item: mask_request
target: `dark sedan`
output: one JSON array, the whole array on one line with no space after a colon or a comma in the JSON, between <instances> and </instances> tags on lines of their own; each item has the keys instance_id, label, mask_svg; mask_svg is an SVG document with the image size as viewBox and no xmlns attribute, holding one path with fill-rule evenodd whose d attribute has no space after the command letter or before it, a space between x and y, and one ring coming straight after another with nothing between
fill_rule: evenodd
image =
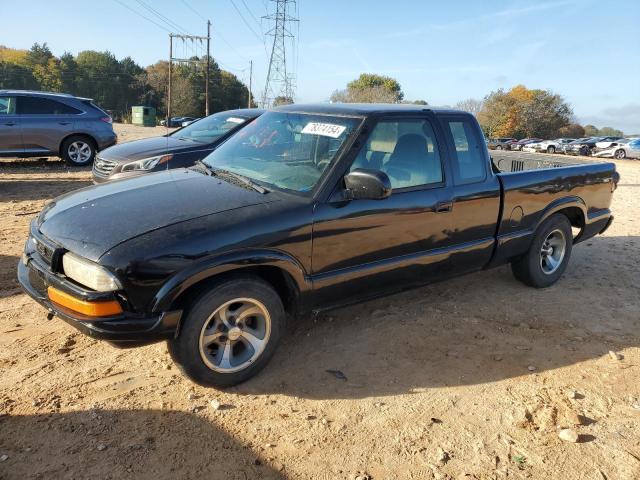
<instances>
[{"instance_id":1,"label":"dark sedan","mask_svg":"<svg viewBox=\"0 0 640 480\"><path fill-rule=\"evenodd\" d=\"M155 137L128 142L106 149L97 156L93 168L93 178L95 184L109 181L167 169L189 167L209 154L223 142L264 112L260 109L240 109L220 112L194 122L165 136Z\"/></svg>"},{"instance_id":2,"label":"dark sedan","mask_svg":"<svg viewBox=\"0 0 640 480\"><path fill-rule=\"evenodd\" d=\"M590 156L594 152L596 147L596 143L600 142L613 141L619 140L623 137L615 136L609 136L605 137L593 137L580 139L570 143L565 147L565 154L576 155Z\"/></svg>"}]
</instances>

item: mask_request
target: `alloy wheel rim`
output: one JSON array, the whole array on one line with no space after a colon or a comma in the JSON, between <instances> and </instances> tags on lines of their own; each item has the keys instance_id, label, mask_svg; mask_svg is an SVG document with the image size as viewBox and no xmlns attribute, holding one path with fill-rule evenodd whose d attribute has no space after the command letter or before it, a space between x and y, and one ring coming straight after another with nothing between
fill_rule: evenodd
<instances>
[{"instance_id":1,"label":"alloy wheel rim","mask_svg":"<svg viewBox=\"0 0 640 480\"><path fill-rule=\"evenodd\" d=\"M566 250L566 240L564 232L558 229L555 229L547 236L541 247L540 254L540 265L543 273L550 275L557 271L563 261Z\"/></svg>"},{"instance_id":2,"label":"alloy wheel rim","mask_svg":"<svg viewBox=\"0 0 640 480\"><path fill-rule=\"evenodd\" d=\"M83 163L90 159L91 155L91 149L89 145L85 142L79 141L75 141L69 145L68 152L70 159L76 163Z\"/></svg>"},{"instance_id":3,"label":"alloy wheel rim","mask_svg":"<svg viewBox=\"0 0 640 480\"><path fill-rule=\"evenodd\" d=\"M621 159L623 159L625 156L625 154L623 150L618 150L616 153L616 158Z\"/></svg>"},{"instance_id":4,"label":"alloy wheel rim","mask_svg":"<svg viewBox=\"0 0 640 480\"><path fill-rule=\"evenodd\" d=\"M232 373L245 369L255 362L265 349L270 337L271 329L271 319L267 309L262 303L255 299L249 298L236 298L225 303L214 311L205 322L202 328L199 339L199 348L202 361L213 371L224 373Z\"/></svg>"}]
</instances>

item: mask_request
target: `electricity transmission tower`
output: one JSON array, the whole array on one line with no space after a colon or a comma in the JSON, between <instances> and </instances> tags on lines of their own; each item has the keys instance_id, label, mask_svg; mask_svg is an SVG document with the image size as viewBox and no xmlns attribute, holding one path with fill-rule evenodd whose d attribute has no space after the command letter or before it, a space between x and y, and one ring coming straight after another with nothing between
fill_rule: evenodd
<instances>
[{"instance_id":1,"label":"electricity transmission tower","mask_svg":"<svg viewBox=\"0 0 640 480\"><path fill-rule=\"evenodd\" d=\"M268 36L273 36L273 40L267 76L262 101L263 108L271 105L276 96L282 96L293 99L295 86L292 72L287 70L286 46L286 38L294 39L294 35L289 27L291 23L300 21L288 13L295 10L296 6L296 0L270 0L276 4L275 13L262 17L263 18L274 22L274 26L265 34Z\"/></svg>"}]
</instances>

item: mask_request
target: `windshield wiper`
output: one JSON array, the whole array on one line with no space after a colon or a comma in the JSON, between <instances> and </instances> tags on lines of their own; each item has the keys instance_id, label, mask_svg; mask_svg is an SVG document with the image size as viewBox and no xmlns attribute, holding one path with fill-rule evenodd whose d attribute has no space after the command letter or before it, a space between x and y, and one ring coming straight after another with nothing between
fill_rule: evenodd
<instances>
[{"instance_id":1,"label":"windshield wiper","mask_svg":"<svg viewBox=\"0 0 640 480\"><path fill-rule=\"evenodd\" d=\"M229 176L260 193L263 194L269 193L268 189L250 179L251 178L227 170L215 168L216 169L210 169L213 175L218 176Z\"/></svg>"},{"instance_id":2,"label":"windshield wiper","mask_svg":"<svg viewBox=\"0 0 640 480\"><path fill-rule=\"evenodd\" d=\"M209 176L216 176L216 172L210 167L206 164L200 160L196 160L193 165L200 168L200 169L204 169L205 173Z\"/></svg>"}]
</instances>

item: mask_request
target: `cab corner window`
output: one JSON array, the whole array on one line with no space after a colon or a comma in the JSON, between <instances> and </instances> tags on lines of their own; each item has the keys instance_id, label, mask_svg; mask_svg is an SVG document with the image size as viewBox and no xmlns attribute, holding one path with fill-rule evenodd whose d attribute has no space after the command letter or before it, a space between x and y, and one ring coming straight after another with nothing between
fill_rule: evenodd
<instances>
[{"instance_id":1,"label":"cab corner window","mask_svg":"<svg viewBox=\"0 0 640 480\"><path fill-rule=\"evenodd\" d=\"M12 115L16 113L16 97L2 96L0 99L0 115Z\"/></svg>"},{"instance_id":2,"label":"cab corner window","mask_svg":"<svg viewBox=\"0 0 640 480\"><path fill-rule=\"evenodd\" d=\"M484 146L478 136L472 123L469 120L459 119L447 121L453 144L455 153L452 164L453 168L454 180L455 184L464 184L482 181L486 178L486 161L483 152Z\"/></svg>"},{"instance_id":3,"label":"cab corner window","mask_svg":"<svg viewBox=\"0 0 640 480\"><path fill-rule=\"evenodd\" d=\"M426 120L420 119L384 120L377 123L366 143L362 148L351 167L351 171L359 168L366 169L379 170L387 174L394 189L441 183L443 178L440 155L435 136L431 124Z\"/></svg>"}]
</instances>

